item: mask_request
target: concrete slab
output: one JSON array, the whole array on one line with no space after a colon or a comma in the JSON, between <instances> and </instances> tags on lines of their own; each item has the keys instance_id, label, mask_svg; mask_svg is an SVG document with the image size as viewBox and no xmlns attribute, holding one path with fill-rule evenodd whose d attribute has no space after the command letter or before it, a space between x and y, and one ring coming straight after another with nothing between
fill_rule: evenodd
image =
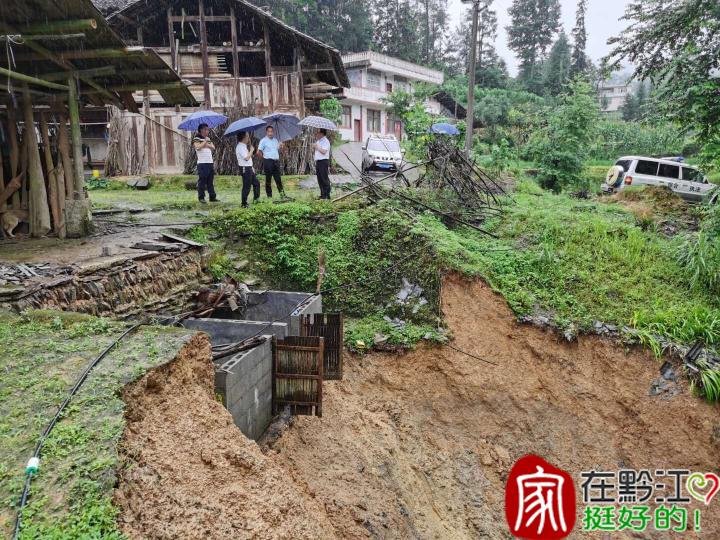
<instances>
[{"instance_id":1,"label":"concrete slab","mask_svg":"<svg viewBox=\"0 0 720 540\"><path fill-rule=\"evenodd\" d=\"M183 327L207 333L210 337L212 345L222 345L239 341L243 339L257 335L257 331L261 331L265 334L274 335L283 340L288 334L288 327L287 323L278 322L241 320L206 318L200 318L194 319L187 319L182 322Z\"/></svg>"}]
</instances>

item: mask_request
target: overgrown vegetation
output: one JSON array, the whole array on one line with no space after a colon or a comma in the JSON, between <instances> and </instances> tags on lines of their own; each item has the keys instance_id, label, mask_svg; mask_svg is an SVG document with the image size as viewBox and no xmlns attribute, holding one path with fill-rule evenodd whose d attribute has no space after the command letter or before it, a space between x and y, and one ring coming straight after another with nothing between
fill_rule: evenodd
<instances>
[{"instance_id":1,"label":"overgrown vegetation","mask_svg":"<svg viewBox=\"0 0 720 540\"><path fill-rule=\"evenodd\" d=\"M224 248L229 252L238 251L253 263L253 271L274 286L289 290L315 291L318 272L318 253L323 250L328 271L323 284L325 307L356 318L365 318L364 326L357 327L358 339L367 339L367 334L386 333L397 343L416 341L438 325L438 300L439 278L443 262L434 256L431 240L424 229L418 228L403 215L388 207L343 206L340 210L324 203L294 203L279 205L256 205L249 209L230 212L216 218L212 227L223 236L242 239L241 244ZM395 302L394 297L402 287L402 277L414 284L421 284L427 304ZM402 327L389 332L383 315L403 321ZM348 334L348 344L353 345L355 333L351 330Z\"/></svg>"},{"instance_id":2,"label":"overgrown vegetation","mask_svg":"<svg viewBox=\"0 0 720 540\"><path fill-rule=\"evenodd\" d=\"M709 344L720 344L720 303L716 294L706 288L694 286L676 256L682 239L665 237L651 228L642 228L632 214L620 206L545 193L533 181L522 182L504 216L485 224L499 239L493 239L469 228L450 228L432 215L420 214L413 220L387 202L369 207L354 205L337 208L321 204L261 205L248 211L231 212L216 219L212 227L225 236L244 237L241 245L232 246L252 261L257 272L267 275L274 285L310 291L316 287L318 248L325 249L327 273L325 284L327 306L365 320L350 332L351 339L367 339L374 331L387 332L387 327L380 329L382 316L405 318L424 331L408 330L404 336L426 334L427 325L437 328L437 295L440 273L451 270L485 278L503 294L516 314L550 313L560 328L572 324L587 331L597 320L656 333L686 344L701 339ZM429 304L427 309L410 314L393 304L393 297L401 287L402 276L423 287Z\"/></svg>"},{"instance_id":3,"label":"overgrown vegetation","mask_svg":"<svg viewBox=\"0 0 720 540\"><path fill-rule=\"evenodd\" d=\"M186 332L173 329L147 327L132 334L97 367L76 396L47 440L41 455L40 471L31 484L30 501L23 514L21 539L122 538L116 523L117 510L111 503L118 461L116 448L124 427L123 413L124 405L120 393L124 385L140 376L149 368L169 360L185 338ZM24 481L24 466L41 434L85 365L126 328L123 323L81 315L41 311L27 313L22 316L0 313L0 366L4 375L0 391L0 524L3 534L9 535L14 525L16 508Z\"/></svg>"}]
</instances>

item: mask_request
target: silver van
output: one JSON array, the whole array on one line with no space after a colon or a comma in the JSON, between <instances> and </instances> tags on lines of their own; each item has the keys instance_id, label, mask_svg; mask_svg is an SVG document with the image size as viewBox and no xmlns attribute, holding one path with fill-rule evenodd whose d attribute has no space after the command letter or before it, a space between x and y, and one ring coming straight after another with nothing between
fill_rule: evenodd
<instances>
[{"instance_id":1,"label":"silver van","mask_svg":"<svg viewBox=\"0 0 720 540\"><path fill-rule=\"evenodd\" d=\"M607 193L615 193L629 186L647 185L666 186L686 201L697 202L705 200L708 196L712 197L712 202L716 202L718 198L717 186L709 181L701 171L694 167L683 163L681 158L654 158L639 156L628 156L619 158L608 171L605 182L601 186L603 191Z\"/></svg>"}]
</instances>

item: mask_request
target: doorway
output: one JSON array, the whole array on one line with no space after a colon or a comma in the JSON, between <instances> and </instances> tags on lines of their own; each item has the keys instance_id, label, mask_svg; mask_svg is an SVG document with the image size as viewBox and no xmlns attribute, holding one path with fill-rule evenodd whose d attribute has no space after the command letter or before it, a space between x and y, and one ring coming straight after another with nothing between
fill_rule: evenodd
<instances>
[{"instance_id":1,"label":"doorway","mask_svg":"<svg viewBox=\"0 0 720 540\"><path fill-rule=\"evenodd\" d=\"M355 119L354 122L354 137L355 141L360 142L362 141L362 123L361 119Z\"/></svg>"}]
</instances>

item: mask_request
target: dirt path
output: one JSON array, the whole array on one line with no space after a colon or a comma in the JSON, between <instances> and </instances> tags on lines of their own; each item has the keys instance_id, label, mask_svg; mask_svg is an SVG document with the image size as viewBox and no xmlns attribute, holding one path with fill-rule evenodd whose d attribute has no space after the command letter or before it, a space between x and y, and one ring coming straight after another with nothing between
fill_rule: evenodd
<instances>
[{"instance_id":1,"label":"dirt path","mask_svg":"<svg viewBox=\"0 0 720 540\"><path fill-rule=\"evenodd\" d=\"M514 460L527 453L539 454L575 475L587 469L613 470L620 468L685 468L717 472L719 451L711 434L720 424L716 409L690 396L688 390L670 399L649 396L650 382L658 376L658 362L648 354L629 352L598 338L583 338L573 345L558 341L554 334L516 323L507 305L485 285L452 278L443 287L443 309L459 347L500 364L496 368L446 348L418 350L402 357L372 354L362 359L347 359L344 381L326 383L322 419L302 417L277 445L276 461L290 472L295 481L315 493L323 503L338 536L346 538L510 538L504 520L504 480ZM720 513L715 505L703 513L703 538L720 538Z\"/></svg>"}]
</instances>

